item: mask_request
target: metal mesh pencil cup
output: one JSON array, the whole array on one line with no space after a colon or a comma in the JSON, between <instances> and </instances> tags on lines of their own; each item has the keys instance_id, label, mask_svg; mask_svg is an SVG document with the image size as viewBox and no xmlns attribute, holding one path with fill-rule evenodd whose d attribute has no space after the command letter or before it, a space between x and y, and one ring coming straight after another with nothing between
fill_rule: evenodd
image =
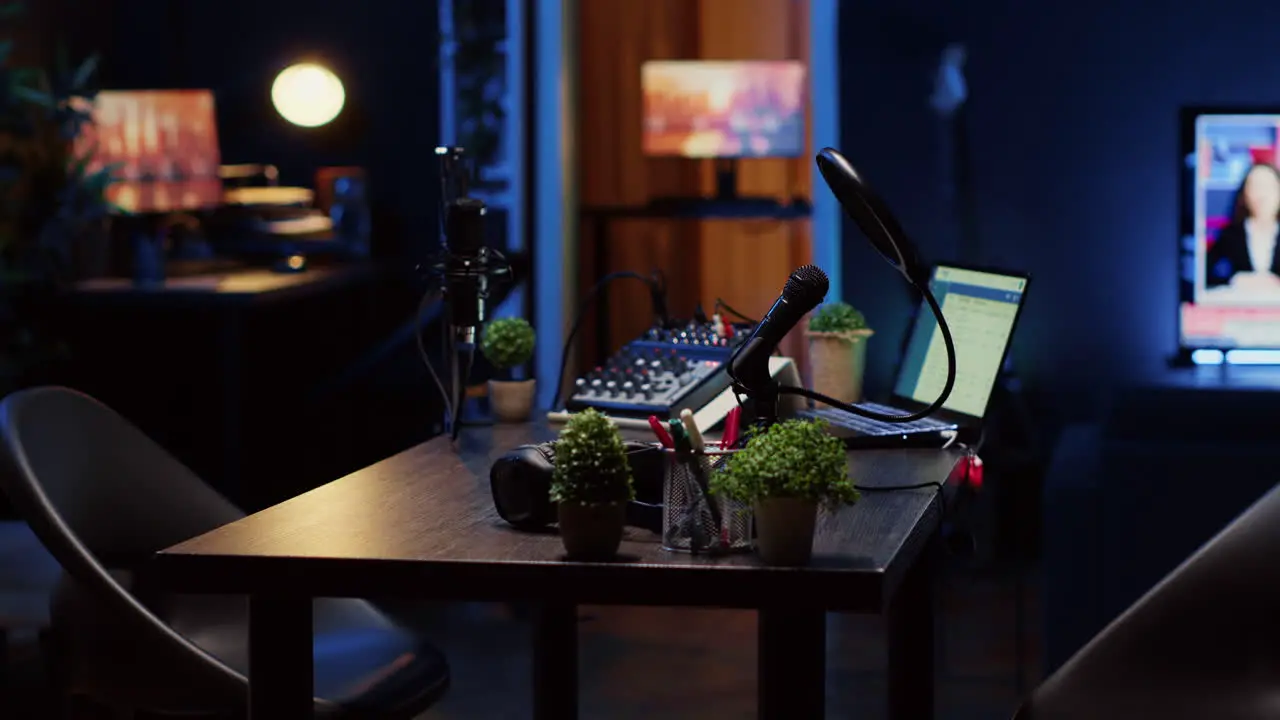
<instances>
[{"instance_id":1,"label":"metal mesh pencil cup","mask_svg":"<svg viewBox=\"0 0 1280 720\"><path fill-rule=\"evenodd\" d=\"M735 451L709 450L700 454L666 452L663 500L663 522L662 545L665 550L695 554L721 554L750 551L752 545L752 514L750 505L736 500L710 495L708 487L712 474L719 471L725 459Z\"/></svg>"}]
</instances>

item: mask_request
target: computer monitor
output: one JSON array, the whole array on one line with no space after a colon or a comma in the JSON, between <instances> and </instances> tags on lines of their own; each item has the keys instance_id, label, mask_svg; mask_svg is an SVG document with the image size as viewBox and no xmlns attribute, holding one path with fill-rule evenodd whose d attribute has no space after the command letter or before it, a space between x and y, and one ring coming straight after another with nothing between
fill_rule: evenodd
<instances>
[{"instance_id":1,"label":"computer monitor","mask_svg":"<svg viewBox=\"0 0 1280 720\"><path fill-rule=\"evenodd\" d=\"M156 213L214 208L222 202L222 184L219 176L220 156L213 93L208 90L146 90L142 91L104 91L98 94L92 110L93 120L76 140L76 154L93 153L90 171L117 164L119 181L109 188L108 199L126 211L137 213Z\"/></svg>"},{"instance_id":2,"label":"computer monitor","mask_svg":"<svg viewBox=\"0 0 1280 720\"><path fill-rule=\"evenodd\" d=\"M956 354L956 377L952 392L942 408L948 411L976 418L984 417L995 384L1008 352L1029 279L1027 275L940 264L933 269L930 286L952 333ZM923 301L917 313L893 393L900 398L926 405L935 401L945 384L948 362L946 348L937 323L929 307Z\"/></svg>"},{"instance_id":3,"label":"computer monitor","mask_svg":"<svg viewBox=\"0 0 1280 720\"><path fill-rule=\"evenodd\" d=\"M1182 196L1181 208L1179 337L1182 354L1186 359L1220 361L1224 350L1280 349L1280 252L1276 252L1280 229L1280 176L1276 166L1280 149L1280 109L1187 108L1183 110L1181 154Z\"/></svg>"},{"instance_id":4,"label":"computer monitor","mask_svg":"<svg viewBox=\"0 0 1280 720\"><path fill-rule=\"evenodd\" d=\"M644 62L642 69L643 117L642 146L646 155L694 158L722 158L797 157L806 154L805 113L806 67L799 61L663 61Z\"/></svg>"}]
</instances>

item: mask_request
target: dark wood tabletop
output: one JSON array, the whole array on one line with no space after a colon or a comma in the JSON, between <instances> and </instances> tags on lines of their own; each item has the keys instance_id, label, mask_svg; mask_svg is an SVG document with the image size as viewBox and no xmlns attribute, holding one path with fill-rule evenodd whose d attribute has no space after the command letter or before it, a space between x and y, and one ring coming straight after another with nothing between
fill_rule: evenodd
<instances>
[{"instance_id":1,"label":"dark wood tabletop","mask_svg":"<svg viewBox=\"0 0 1280 720\"><path fill-rule=\"evenodd\" d=\"M760 607L760 592L779 591L773 604L786 608L879 613L939 526L943 498L936 488L864 493L858 505L821 516L812 565L801 569L766 568L751 554L712 558L665 552L656 534L630 528L617 562L599 564L567 561L556 534L520 532L506 525L495 513L489 487L489 469L493 459L516 445L554 438L554 431L541 423L466 430L455 445L439 437L305 494L163 551L153 561L154 576L172 590L226 593L298 593L314 596L372 596L408 594L439 599L512 600L515 586L524 600L586 604ZM934 450L887 450L850 453L850 476L861 486L885 486L946 481L960 453Z\"/></svg>"}]
</instances>

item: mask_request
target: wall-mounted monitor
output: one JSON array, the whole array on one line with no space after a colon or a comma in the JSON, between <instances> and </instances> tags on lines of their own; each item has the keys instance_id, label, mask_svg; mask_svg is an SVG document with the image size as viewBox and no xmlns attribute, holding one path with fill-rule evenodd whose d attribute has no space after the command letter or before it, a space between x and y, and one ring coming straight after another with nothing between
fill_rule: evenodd
<instances>
[{"instance_id":1,"label":"wall-mounted monitor","mask_svg":"<svg viewBox=\"0 0 1280 720\"><path fill-rule=\"evenodd\" d=\"M222 184L219 176L220 156L213 93L208 90L145 90L141 91L103 91L98 94L92 111L93 121L76 140L76 154L93 153L92 171L108 165L119 165L116 175L120 180L108 190L108 199L127 211L144 213L207 209L219 205L222 200Z\"/></svg>"},{"instance_id":2,"label":"wall-mounted monitor","mask_svg":"<svg viewBox=\"0 0 1280 720\"><path fill-rule=\"evenodd\" d=\"M717 61L683 60L679 61L648 61L642 67L643 119L642 144L645 155L700 158L799 157L806 153L806 67L799 61Z\"/></svg>"},{"instance_id":3,"label":"wall-mounted monitor","mask_svg":"<svg viewBox=\"0 0 1280 720\"><path fill-rule=\"evenodd\" d=\"M1221 361L1222 354L1215 351L1280 349L1280 168L1280 109L1189 108L1183 111L1181 156L1183 160L1181 217L1179 334L1183 354Z\"/></svg>"}]
</instances>

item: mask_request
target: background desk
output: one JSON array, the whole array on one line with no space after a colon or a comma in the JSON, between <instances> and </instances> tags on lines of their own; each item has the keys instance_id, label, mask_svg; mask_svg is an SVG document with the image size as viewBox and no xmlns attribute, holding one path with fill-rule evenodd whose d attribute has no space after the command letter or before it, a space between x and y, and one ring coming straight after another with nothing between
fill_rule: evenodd
<instances>
[{"instance_id":1,"label":"background desk","mask_svg":"<svg viewBox=\"0 0 1280 720\"><path fill-rule=\"evenodd\" d=\"M251 595L251 701L255 718L305 717L311 705L310 597L409 595L434 600L529 601L541 603L535 626L535 717L551 720L573 720L577 711L576 605L585 604L654 605L752 608L760 610L759 700L762 718L823 717L826 610L888 615L890 711L893 719L924 720L932 715L933 688L932 542L940 525L941 501L936 490L867 493L858 505L821 518L811 569L762 568L752 554L713 559L664 552L653 534L631 529L621 551L623 562L598 564L567 562L557 535L521 533L502 523L493 510L487 477L492 460L512 446L553 437L550 428L534 425L465 430L456 449L444 438L425 443L342 479L161 553L151 566L152 579L174 591ZM874 451L850 455L850 473L860 484L881 486L945 481L960 455L936 451Z\"/></svg>"},{"instance_id":2,"label":"background desk","mask_svg":"<svg viewBox=\"0 0 1280 720\"><path fill-rule=\"evenodd\" d=\"M1148 380L1115 390L1101 423L1068 426L1058 439L1044 492L1044 589L1045 673L1052 673L1109 623L1276 484L1280 453L1274 416L1280 401L1280 368L1243 366L1166 369L1153 373Z\"/></svg>"},{"instance_id":3,"label":"background desk","mask_svg":"<svg viewBox=\"0 0 1280 720\"><path fill-rule=\"evenodd\" d=\"M287 274L255 269L173 279L152 287L138 286L128 279L111 278L82 282L65 296L63 322L75 363L69 383L114 407L243 507L258 509L302 490L294 484L300 459L317 448L298 445L314 439L300 421L306 389L330 375L358 352L368 331L376 280L384 274L376 265L340 265Z\"/></svg>"}]
</instances>

